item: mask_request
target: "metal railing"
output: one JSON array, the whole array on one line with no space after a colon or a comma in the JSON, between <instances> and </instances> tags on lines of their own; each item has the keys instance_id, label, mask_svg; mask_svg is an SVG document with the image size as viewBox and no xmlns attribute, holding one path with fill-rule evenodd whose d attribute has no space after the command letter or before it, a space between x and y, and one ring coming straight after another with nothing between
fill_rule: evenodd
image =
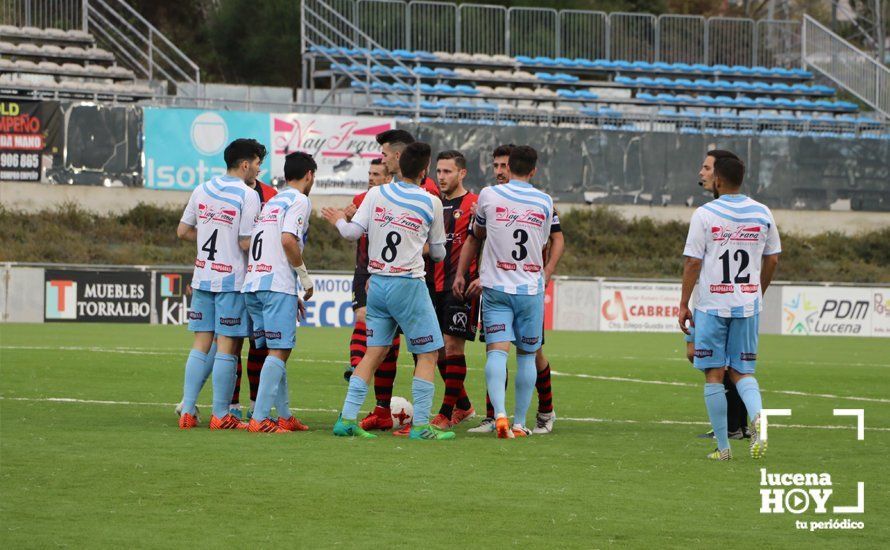
<instances>
[{"instance_id":1,"label":"metal railing","mask_svg":"<svg viewBox=\"0 0 890 550\"><path fill-rule=\"evenodd\" d=\"M735 18L665 15L657 17L651 14L570 10L557 11L549 8L513 7L472 3L457 4L439 1L363 0L326 0L339 15L337 26L342 31L352 26L334 46L347 47L357 40L354 30L359 29L390 49L408 49L430 51L560 57L636 61L653 61L742 65L800 66L800 22Z\"/></svg>"},{"instance_id":2,"label":"metal railing","mask_svg":"<svg viewBox=\"0 0 890 550\"><path fill-rule=\"evenodd\" d=\"M0 0L1 24L70 30L78 29L91 33L99 44L115 54L117 61L134 71L139 78L156 81L200 83L200 68L152 24L123 0Z\"/></svg>"},{"instance_id":3,"label":"metal railing","mask_svg":"<svg viewBox=\"0 0 890 550\"><path fill-rule=\"evenodd\" d=\"M805 63L814 68L828 78L849 91L886 117L890 117L890 69L872 59L869 55L855 47L808 15L805 14L802 32L802 57Z\"/></svg>"},{"instance_id":4,"label":"metal railing","mask_svg":"<svg viewBox=\"0 0 890 550\"><path fill-rule=\"evenodd\" d=\"M182 81L191 84L200 84L200 68L151 23L122 0L84 0L83 4L87 29L96 37L98 42L112 50L119 61L134 71L139 77L151 80L165 80L170 83Z\"/></svg>"},{"instance_id":5,"label":"metal railing","mask_svg":"<svg viewBox=\"0 0 890 550\"><path fill-rule=\"evenodd\" d=\"M84 20L82 6L83 0L0 0L0 24L17 26L22 27L26 26L42 28L57 28L65 30L84 29Z\"/></svg>"}]
</instances>

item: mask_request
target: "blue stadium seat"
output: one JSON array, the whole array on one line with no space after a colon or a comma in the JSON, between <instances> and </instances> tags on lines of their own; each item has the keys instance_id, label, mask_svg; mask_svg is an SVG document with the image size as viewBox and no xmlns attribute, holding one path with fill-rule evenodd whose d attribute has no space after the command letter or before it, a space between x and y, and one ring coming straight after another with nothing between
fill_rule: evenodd
<instances>
[{"instance_id":1,"label":"blue stadium seat","mask_svg":"<svg viewBox=\"0 0 890 550\"><path fill-rule=\"evenodd\" d=\"M630 77L629 77L621 75L615 77L614 81L618 83L625 84L635 84L637 81L637 79Z\"/></svg>"},{"instance_id":2,"label":"blue stadium seat","mask_svg":"<svg viewBox=\"0 0 890 550\"><path fill-rule=\"evenodd\" d=\"M665 72L672 72L676 70L674 65L663 62L657 62L650 64L653 69Z\"/></svg>"},{"instance_id":3,"label":"blue stadium seat","mask_svg":"<svg viewBox=\"0 0 890 550\"><path fill-rule=\"evenodd\" d=\"M597 68L596 62L589 59L583 58L575 58L574 63L578 66L584 68Z\"/></svg>"},{"instance_id":4,"label":"blue stadium seat","mask_svg":"<svg viewBox=\"0 0 890 550\"><path fill-rule=\"evenodd\" d=\"M744 96L742 97L736 98L736 104L740 106L749 107L755 107L756 103L755 99L748 97Z\"/></svg>"},{"instance_id":5,"label":"blue stadium seat","mask_svg":"<svg viewBox=\"0 0 890 550\"><path fill-rule=\"evenodd\" d=\"M652 102L658 101L655 95L649 93L643 92L636 94L636 98L640 100Z\"/></svg>"},{"instance_id":6,"label":"blue stadium seat","mask_svg":"<svg viewBox=\"0 0 890 550\"><path fill-rule=\"evenodd\" d=\"M398 76L411 76L411 71L404 67L399 66L395 66L390 69L391 74Z\"/></svg>"},{"instance_id":7,"label":"blue stadium seat","mask_svg":"<svg viewBox=\"0 0 890 550\"><path fill-rule=\"evenodd\" d=\"M675 82L671 79L663 77L657 77L654 81L658 86L671 88L676 87Z\"/></svg>"},{"instance_id":8,"label":"blue stadium seat","mask_svg":"<svg viewBox=\"0 0 890 550\"><path fill-rule=\"evenodd\" d=\"M533 74L537 79L546 82L555 82L559 80L553 74L546 72L537 72Z\"/></svg>"},{"instance_id":9,"label":"blue stadium seat","mask_svg":"<svg viewBox=\"0 0 890 550\"><path fill-rule=\"evenodd\" d=\"M438 57L432 53L427 51L417 50L414 52L418 60L427 61L434 61L438 59Z\"/></svg>"},{"instance_id":10,"label":"blue stadium seat","mask_svg":"<svg viewBox=\"0 0 890 550\"><path fill-rule=\"evenodd\" d=\"M568 99L578 99L579 97L576 91L569 89L563 89L561 88L556 90L557 96L561 98Z\"/></svg>"},{"instance_id":11,"label":"blue stadium seat","mask_svg":"<svg viewBox=\"0 0 890 550\"><path fill-rule=\"evenodd\" d=\"M643 71L649 71L653 69L653 64L645 61L635 61L630 65L634 70Z\"/></svg>"},{"instance_id":12,"label":"blue stadium seat","mask_svg":"<svg viewBox=\"0 0 890 550\"><path fill-rule=\"evenodd\" d=\"M423 66L419 66L414 68L414 73L422 77L436 77L437 75L434 69L427 67Z\"/></svg>"},{"instance_id":13,"label":"blue stadium seat","mask_svg":"<svg viewBox=\"0 0 890 550\"><path fill-rule=\"evenodd\" d=\"M763 108L775 106L775 101L771 98L763 97L759 97L755 99L756 105Z\"/></svg>"},{"instance_id":14,"label":"blue stadium seat","mask_svg":"<svg viewBox=\"0 0 890 550\"><path fill-rule=\"evenodd\" d=\"M439 92L436 86L424 83L421 83L420 87L420 91L425 94L430 94Z\"/></svg>"},{"instance_id":15,"label":"blue stadium seat","mask_svg":"<svg viewBox=\"0 0 890 550\"><path fill-rule=\"evenodd\" d=\"M391 89L395 92L402 92L409 93L413 91L414 87L402 82L398 82L390 85Z\"/></svg>"},{"instance_id":16,"label":"blue stadium seat","mask_svg":"<svg viewBox=\"0 0 890 550\"><path fill-rule=\"evenodd\" d=\"M722 64L711 65L711 70L714 72L724 73L722 74L730 73L732 72L731 68L728 65Z\"/></svg>"},{"instance_id":17,"label":"blue stadium seat","mask_svg":"<svg viewBox=\"0 0 890 550\"><path fill-rule=\"evenodd\" d=\"M600 69L623 69L629 67L629 63L625 61L615 61L602 59L598 59L593 62L594 67ZM622 64L626 64L626 66Z\"/></svg>"},{"instance_id":18,"label":"blue stadium seat","mask_svg":"<svg viewBox=\"0 0 890 550\"><path fill-rule=\"evenodd\" d=\"M515 57L516 61L521 64L526 65L535 65L536 63L535 59L529 56L521 55Z\"/></svg>"},{"instance_id":19,"label":"blue stadium seat","mask_svg":"<svg viewBox=\"0 0 890 550\"><path fill-rule=\"evenodd\" d=\"M636 85L649 86L654 86L656 83L655 79L648 77L643 76L635 79Z\"/></svg>"},{"instance_id":20,"label":"blue stadium seat","mask_svg":"<svg viewBox=\"0 0 890 550\"><path fill-rule=\"evenodd\" d=\"M778 107L788 108L795 107L792 99L782 97L774 99L774 104Z\"/></svg>"},{"instance_id":21,"label":"blue stadium seat","mask_svg":"<svg viewBox=\"0 0 890 550\"><path fill-rule=\"evenodd\" d=\"M454 87L456 93L467 95L476 95L481 94L475 87L463 84L461 84Z\"/></svg>"},{"instance_id":22,"label":"blue stadium seat","mask_svg":"<svg viewBox=\"0 0 890 550\"><path fill-rule=\"evenodd\" d=\"M457 74L453 69L440 67L433 70L438 77L448 78L457 76Z\"/></svg>"},{"instance_id":23,"label":"blue stadium seat","mask_svg":"<svg viewBox=\"0 0 890 550\"><path fill-rule=\"evenodd\" d=\"M557 65L567 67L576 67L577 63L572 59L564 57L558 57L554 60Z\"/></svg>"},{"instance_id":24,"label":"blue stadium seat","mask_svg":"<svg viewBox=\"0 0 890 550\"><path fill-rule=\"evenodd\" d=\"M738 65L734 65L729 69L734 73L745 76L750 76L754 74L754 72L752 68L748 66Z\"/></svg>"},{"instance_id":25,"label":"blue stadium seat","mask_svg":"<svg viewBox=\"0 0 890 550\"><path fill-rule=\"evenodd\" d=\"M632 65L630 62L623 60L616 60L611 62L611 67L605 66L603 68L614 68L620 71L622 70L626 71L632 69Z\"/></svg>"},{"instance_id":26,"label":"blue stadium seat","mask_svg":"<svg viewBox=\"0 0 890 550\"><path fill-rule=\"evenodd\" d=\"M738 91L748 91L753 89L752 83L745 81L734 81L730 83L732 88Z\"/></svg>"},{"instance_id":27,"label":"blue stadium seat","mask_svg":"<svg viewBox=\"0 0 890 550\"><path fill-rule=\"evenodd\" d=\"M384 92L390 91L390 85L386 83L378 82L372 82L370 88L371 91Z\"/></svg>"},{"instance_id":28,"label":"blue stadium seat","mask_svg":"<svg viewBox=\"0 0 890 550\"><path fill-rule=\"evenodd\" d=\"M548 67L555 67L559 64L553 59L549 57L545 56L538 56L534 58L535 64L537 64Z\"/></svg>"},{"instance_id":29,"label":"blue stadium seat","mask_svg":"<svg viewBox=\"0 0 890 550\"><path fill-rule=\"evenodd\" d=\"M375 48L371 50L370 55L374 57L387 57L391 53L387 50L386 50L379 48Z\"/></svg>"},{"instance_id":30,"label":"blue stadium seat","mask_svg":"<svg viewBox=\"0 0 890 550\"><path fill-rule=\"evenodd\" d=\"M404 60L413 60L417 59L417 55L409 50L397 49L391 52L392 56L397 59Z\"/></svg>"},{"instance_id":31,"label":"blue stadium seat","mask_svg":"<svg viewBox=\"0 0 890 550\"><path fill-rule=\"evenodd\" d=\"M692 80L685 78L679 78L674 81L677 86L686 88L693 87L693 83Z\"/></svg>"},{"instance_id":32,"label":"blue stadium seat","mask_svg":"<svg viewBox=\"0 0 890 550\"><path fill-rule=\"evenodd\" d=\"M693 66L689 64L685 63L674 63L672 66L674 71L679 72L689 72L693 70Z\"/></svg>"},{"instance_id":33,"label":"blue stadium seat","mask_svg":"<svg viewBox=\"0 0 890 550\"><path fill-rule=\"evenodd\" d=\"M452 95L458 92L456 88L447 84L441 83L437 84L433 87L437 93L440 93Z\"/></svg>"},{"instance_id":34,"label":"blue stadium seat","mask_svg":"<svg viewBox=\"0 0 890 550\"><path fill-rule=\"evenodd\" d=\"M779 82L781 83L773 83L771 87L773 91L776 91L785 93L793 91L792 87L788 84Z\"/></svg>"},{"instance_id":35,"label":"blue stadium seat","mask_svg":"<svg viewBox=\"0 0 890 550\"><path fill-rule=\"evenodd\" d=\"M580 80L578 76L571 75L564 73L557 73L553 76L556 81L567 82L576 82Z\"/></svg>"},{"instance_id":36,"label":"blue stadium seat","mask_svg":"<svg viewBox=\"0 0 890 550\"><path fill-rule=\"evenodd\" d=\"M595 93L588 90L580 90L575 92L579 99L592 100L598 99L599 96Z\"/></svg>"},{"instance_id":37,"label":"blue stadium seat","mask_svg":"<svg viewBox=\"0 0 890 550\"><path fill-rule=\"evenodd\" d=\"M693 64L691 68L694 72L708 74L713 73L714 69L709 65L703 64L697 63L699 64Z\"/></svg>"}]
</instances>

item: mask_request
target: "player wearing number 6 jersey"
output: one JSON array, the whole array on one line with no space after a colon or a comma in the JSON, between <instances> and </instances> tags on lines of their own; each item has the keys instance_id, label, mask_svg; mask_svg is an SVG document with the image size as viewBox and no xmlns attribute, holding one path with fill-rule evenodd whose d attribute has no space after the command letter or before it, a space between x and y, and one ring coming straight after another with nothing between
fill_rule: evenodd
<instances>
[{"instance_id":1,"label":"player wearing number 6 jersey","mask_svg":"<svg viewBox=\"0 0 890 550\"><path fill-rule=\"evenodd\" d=\"M367 324L368 350L352 374L341 415L334 428L334 434L340 436L377 437L362 429L355 420L368 391L368 382L385 357L399 326L408 340L408 350L417 355L412 391L414 402L414 418L409 437L413 439L443 440L454 438L454 432L440 430L430 425L429 417L434 391L434 374L438 351L444 344L433 305L426 286L423 253L426 246L433 261L441 261L445 256L446 236L444 232L442 203L440 199L430 195L418 187L425 177L430 161L430 146L417 141L405 146L399 158L400 176L391 183L371 188L350 222L346 222L343 210L323 209L323 216L336 225L342 236L354 241L367 231L370 278L367 301Z\"/></svg>"},{"instance_id":2,"label":"player wearing number 6 jersey","mask_svg":"<svg viewBox=\"0 0 890 550\"><path fill-rule=\"evenodd\" d=\"M708 152L703 168L703 177L713 170L718 198L698 208L692 216L684 252L685 259L679 321L683 333L689 334L688 321L694 326L694 366L705 373L704 398L718 447L708 458L716 460L732 459L727 430L727 401L724 393L723 376L728 372L748 412L751 423L750 455L760 459L766 451L766 440L761 440L757 431L762 402L759 386L754 376L757 354L759 313L762 308L763 295L772 280L781 250L779 234L771 212L766 206L739 193L745 173L744 163L734 154L728 151L714 150ZM698 284L694 316L689 307L689 302L697 280Z\"/></svg>"},{"instance_id":3,"label":"player wearing number 6 jersey","mask_svg":"<svg viewBox=\"0 0 890 550\"><path fill-rule=\"evenodd\" d=\"M246 425L228 412L235 384L238 343L249 334L244 300L240 292L246 269L245 251L249 245L251 232L260 208L259 197L243 182L256 178L262 158L261 145L254 140L238 139L227 146L224 153L227 169L226 175L213 178L199 186L192 194L177 230L178 238L197 242L191 307L188 313L190 330L195 333L194 345L186 364L180 428L187 429L197 425L195 403L210 367L207 355L213 342L214 332L217 337L217 351L212 364L213 382L213 415L210 422L210 429L246 429Z\"/></svg>"},{"instance_id":4,"label":"player wearing number 6 jersey","mask_svg":"<svg viewBox=\"0 0 890 550\"><path fill-rule=\"evenodd\" d=\"M508 160L512 179L507 183L483 189L478 199L473 231L464 246L452 290L458 296L464 296L466 284L464 277L483 240L488 241L482 253L480 275L482 287L482 315L487 347L486 382L494 409L496 429L499 439L532 434L524 425L536 380L535 354L540 347L543 333L544 296L545 288L543 250L548 240L553 219L553 201L549 195L533 187L530 182L536 172L537 152L527 145L512 148ZM513 428L509 425L505 405L505 388L508 354L511 342L516 346L518 370L515 383L516 393Z\"/></svg>"},{"instance_id":5,"label":"player wearing number 6 jersey","mask_svg":"<svg viewBox=\"0 0 890 550\"><path fill-rule=\"evenodd\" d=\"M253 335L257 348L268 348L268 354L261 371L255 408L247 429L252 432L279 433L302 430L306 427L293 417L289 408L286 362L296 341L296 326L298 314L303 308L303 303L297 296L297 279L305 292L303 300L311 298L314 286L302 257L312 206L307 196L312 188L317 165L311 155L303 152L293 152L285 157L284 175L288 187L266 203L253 230L248 255L247 273L242 290L254 330ZM278 413L278 422L273 422L269 417L273 403Z\"/></svg>"}]
</instances>

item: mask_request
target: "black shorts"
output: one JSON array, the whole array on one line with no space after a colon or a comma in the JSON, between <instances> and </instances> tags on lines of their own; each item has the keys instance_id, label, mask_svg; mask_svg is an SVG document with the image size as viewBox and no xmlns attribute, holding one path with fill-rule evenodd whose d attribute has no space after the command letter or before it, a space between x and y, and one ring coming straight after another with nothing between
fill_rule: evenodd
<instances>
[{"instance_id":1,"label":"black shorts","mask_svg":"<svg viewBox=\"0 0 890 550\"><path fill-rule=\"evenodd\" d=\"M442 333L471 341L475 341L478 322L478 300L466 302L456 297L450 290L431 294L436 314Z\"/></svg>"},{"instance_id":2,"label":"black shorts","mask_svg":"<svg viewBox=\"0 0 890 550\"><path fill-rule=\"evenodd\" d=\"M352 308L355 310L366 307L367 303L367 284L371 274L355 274L354 276L352 288Z\"/></svg>"}]
</instances>

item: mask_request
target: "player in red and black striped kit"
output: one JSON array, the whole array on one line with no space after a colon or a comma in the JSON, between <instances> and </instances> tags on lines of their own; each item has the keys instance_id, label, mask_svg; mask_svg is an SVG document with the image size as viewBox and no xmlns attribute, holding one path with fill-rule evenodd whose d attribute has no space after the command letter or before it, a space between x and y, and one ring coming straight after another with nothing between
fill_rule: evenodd
<instances>
[{"instance_id":1,"label":"player in red and black striped kit","mask_svg":"<svg viewBox=\"0 0 890 550\"><path fill-rule=\"evenodd\" d=\"M473 209L479 196L464 189L463 181L467 174L465 157L458 151L443 151L438 155L436 169L437 179L442 192L443 216L446 235L446 255L443 261L433 265L431 293L445 344L439 355L438 366L445 384L443 401L438 414L430 423L438 428L447 430L476 414L464 388L467 370L465 346L467 340L475 341L478 321L478 299L465 300L454 295L451 289L462 249L470 227ZM469 269L469 281L478 278L475 259Z\"/></svg>"},{"instance_id":2,"label":"player in red and black striped kit","mask_svg":"<svg viewBox=\"0 0 890 550\"><path fill-rule=\"evenodd\" d=\"M374 387L377 403L374 410L360 422L360 426L365 430L387 430L393 427L390 404L395 379L400 340L397 334L387 356L374 375ZM357 303L363 309L366 302L367 267L368 257L366 236L359 240L357 252L357 267L353 287L353 307L357 311L356 322L350 345L350 366L346 374L347 379L367 350L364 316L360 324ZM382 157L381 161L387 172L393 178L398 178L400 173L399 160L401 153L405 146L416 141L408 131L393 129L377 135L376 140L381 146ZM421 186L436 197L440 195L438 187L432 179L426 178ZM362 193L355 198L351 207L346 209L347 217L352 216L366 194ZM363 271L359 273L360 260L363 264Z\"/></svg>"}]
</instances>

